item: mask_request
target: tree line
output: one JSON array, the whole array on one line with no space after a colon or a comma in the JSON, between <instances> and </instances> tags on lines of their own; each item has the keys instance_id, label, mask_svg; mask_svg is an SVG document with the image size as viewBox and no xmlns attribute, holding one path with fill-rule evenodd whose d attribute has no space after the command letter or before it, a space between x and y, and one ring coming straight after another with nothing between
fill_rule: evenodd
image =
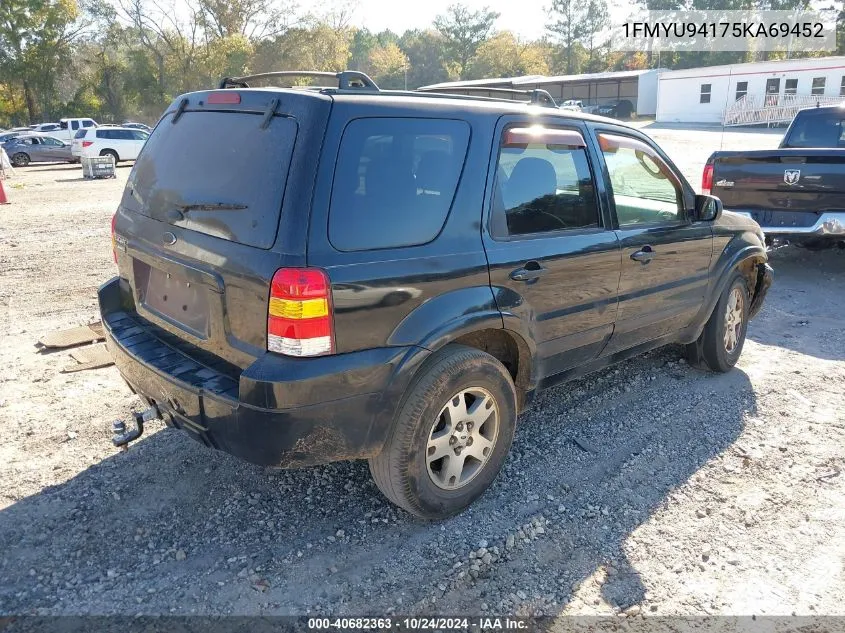
<instances>
[{"instance_id":1,"label":"tree line","mask_svg":"<svg viewBox=\"0 0 845 633\"><path fill-rule=\"evenodd\" d=\"M609 15L607 0L550 0L545 36L532 41L497 27L498 14L487 8L473 10L462 4L452 5L430 25L398 34L388 30L376 33L353 23L355 5L338 0L321 11L302 11L290 0L3 0L0 4L0 126L28 124L74 116L90 116L102 122L119 122L128 119L154 123L167 104L180 93L215 86L221 77L280 70L360 70L368 73L382 88L401 89L454 80L541 74L571 74L656 67L658 60L647 52L619 53L610 50L608 39ZM769 8L788 9L808 7L812 0L638 0L638 7L652 10ZM750 61L748 53L664 53L659 60L660 67L676 68ZM838 54L845 54L845 9L831 7L837 12Z\"/></svg>"}]
</instances>

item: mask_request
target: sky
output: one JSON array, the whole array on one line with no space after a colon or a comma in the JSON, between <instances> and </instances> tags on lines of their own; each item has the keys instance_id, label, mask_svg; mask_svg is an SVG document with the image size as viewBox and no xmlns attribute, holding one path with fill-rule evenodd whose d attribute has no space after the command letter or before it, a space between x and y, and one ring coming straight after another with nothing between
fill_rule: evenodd
<instances>
[{"instance_id":1,"label":"sky","mask_svg":"<svg viewBox=\"0 0 845 633\"><path fill-rule=\"evenodd\" d=\"M430 27L435 17L446 12L448 6L457 0L358 0L357 7L353 14L352 24L377 32L388 29L400 34L408 29ZM546 7L552 3L548 0L462 0L473 12L486 6L501 14L495 25L495 30L510 30L522 37L534 39L544 36L547 22Z\"/></svg>"}]
</instances>

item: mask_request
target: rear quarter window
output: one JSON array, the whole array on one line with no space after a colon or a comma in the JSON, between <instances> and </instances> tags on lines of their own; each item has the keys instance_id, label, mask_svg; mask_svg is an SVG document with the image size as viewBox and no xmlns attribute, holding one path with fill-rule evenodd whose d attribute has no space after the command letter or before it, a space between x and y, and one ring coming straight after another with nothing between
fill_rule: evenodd
<instances>
[{"instance_id":1,"label":"rear quarter window","mask_svg":"<svg viewBox=\"0 0 845 633\"><path fill-rule=\"evenodd\" d=\"M465 160L470 134L470 127L465 121L404 118L369 118L352 120L347 126L342 138L335 170L329 214L329 239L333 247L341 251L356 251L415 246L430 242L441 232L450 211Z\"/></svg>"}]
</instances>

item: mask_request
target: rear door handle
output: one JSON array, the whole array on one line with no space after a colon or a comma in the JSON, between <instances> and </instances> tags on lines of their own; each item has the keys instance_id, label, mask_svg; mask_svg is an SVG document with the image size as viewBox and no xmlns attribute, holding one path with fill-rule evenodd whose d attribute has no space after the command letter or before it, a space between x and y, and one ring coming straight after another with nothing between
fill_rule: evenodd
<instances>
[{"instance_id":1,"label":"rear door handle","mask_svg":"<svg viewBox=\"0 0 845 633\"><path fill-rule=\"evenodd\" d=\"M635 252L630 256L632 260L637 261L645 265L649 263L656 255L656 254L653 250L649 245L644 245L642 249Z\"/></svg>"},{"instance_id":2,"label":"rear door handle","mask_svg":"<svg viewBox=\"0 0 845 633\"><path fill-rule=\"evenodd\" d=\"M511 271L510 278L515 281L530 281L535 280L545 274L548 270L536 262L532 261L526 263L524 267Z\"/></svg>"}]
</instances>

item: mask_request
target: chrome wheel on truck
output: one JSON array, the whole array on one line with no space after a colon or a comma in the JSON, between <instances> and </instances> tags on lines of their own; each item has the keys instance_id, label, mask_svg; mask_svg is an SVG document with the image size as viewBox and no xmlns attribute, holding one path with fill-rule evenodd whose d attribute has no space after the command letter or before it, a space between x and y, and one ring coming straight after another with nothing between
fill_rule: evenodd
<instances>
[{"instance_id":1,"label":"chrome wheel on truck","mask_svg":"<svg viewBox=\"0 0 845 633\"><path fill-rule=\"evenodd\" d=\"M446 490L453 490L465 486L482 470L489 460L498 437L499 415L494 397L485 388L473 387L455 394L443 408L434 423L429 436L426 456L428 473L435 485Z\"/></svg>"},{"instance_id":2,"label":"chrome wheel on truck","mask_svg":"<svg viewBox=\"0 0 845 633\"><path fill-rule=\"evenodd\" d=\"M516 392L512 378L507 369L493 356L474 348L451 344L432 354L412 383L396 417L389 437L381 453L370 459L370 470L377 487L394 503L420 518L441 519L458 513L483 494L499 473L511 445L516 419Z\"/></svg>"}]
</instances>

